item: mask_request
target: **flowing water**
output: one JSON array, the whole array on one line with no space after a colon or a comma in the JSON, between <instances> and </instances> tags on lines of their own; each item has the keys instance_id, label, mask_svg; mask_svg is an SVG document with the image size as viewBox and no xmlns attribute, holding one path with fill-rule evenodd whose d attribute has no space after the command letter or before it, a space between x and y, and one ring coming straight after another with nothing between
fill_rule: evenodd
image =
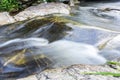
<instances>
[{"instance_id":1,"label":"flowing water","mask_svg":"<svg viewBox=\"0 0 120 80\"><path fill-rule=\"evenodd\" d=\"M75 64L87 64L98 65L105 64L107 60L113 60L117 58L120 58L120 3L119 1L117 2L90 2L78 5L73 8L71 12L71 16L61 16L51 15L45 16L45 18L40 17L29 20L1 26L0 29L0 78L15 78L24 77L41 71L47 68L55 67L67 66Z\"/></svg>"}]
</instances>

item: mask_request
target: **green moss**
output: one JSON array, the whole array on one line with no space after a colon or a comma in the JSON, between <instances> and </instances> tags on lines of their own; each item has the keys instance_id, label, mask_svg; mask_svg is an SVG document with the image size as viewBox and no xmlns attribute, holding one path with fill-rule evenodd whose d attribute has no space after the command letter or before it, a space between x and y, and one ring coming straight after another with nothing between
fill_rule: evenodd
<instances>
[{"instance_id":1,"label":"green moss","mask_svg":"<svg viewBox=\"0 0 120 80\"><path fill-rule=\"evenodd\" d=\"M108 61L107 63L108 65L112 65L119 66L117 69L116 70L120 71L120 67L119 69L120 65L120 63L118 62L112 61Z\"/></svg>"},{"instance_id":2,"label":"green moss","mask_svg":"<svg viewBox=\"0 0 120 80\"><path fill-rule=\"evenodd\" d=\"M120 77L120 73L107 72L85 72L82 74L91 75L100 75L109 76Z\"/></svg>"},{"instance_id":3,"label":"green moss","mask_svg":"<svg viewBox=\"0 0 120 80\"><path fill-rule=\"evenodd\" d=\"M39 1L41 3L42 2L46 2L44 1L49 2L55 2L55 0L33 0L28 1L24 2L21 0L0 0L0 11L4 11L13 12L20 10L24 10L23 9L28 7L35 3L37 3ZM27 7L24 7L25 4Z\"/></svg>"},{"instance_id":4,"label":"green moss","mask_svg":"<svg viewBox=\"0 0 120 80\"><path fill-rule=\"evenodd\" d=\"M107 64L117 65L120 66L120 63L118 62L112 61L108 61Z\"/></svg>"},{"instance_id":5,"label":"green moss","mask_svg":"<svg viewBox=\"0 0 120 80\"><path fill-rule=\"evenodd\" d=\"M99 75L110 76L108 75L116 77L120 77L120 71L119 73L109 72L85 72L81 74L92 75ZM107 64L120 66L120 63L119 62L109 61L108 60ZM119 69L118 68L118 70L119 70Z\"/></svg>"},{"instance_id":6,"label":"green moss","mask_svg":"<svg viewBox=\"0 0 120 80\"><path fill-rule=\"evenodd\" d=\"M0 11L10 11L8 12L12 11L15 11L19 9L20 7L18 0L0 0Z\"/></svg>"}]
</instances>

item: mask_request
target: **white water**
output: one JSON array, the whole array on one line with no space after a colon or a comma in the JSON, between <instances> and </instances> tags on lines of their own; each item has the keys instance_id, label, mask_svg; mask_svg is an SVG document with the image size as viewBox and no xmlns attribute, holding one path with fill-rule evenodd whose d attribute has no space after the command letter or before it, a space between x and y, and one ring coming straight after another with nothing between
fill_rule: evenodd
<instances>
[{"instance_id":1,"label":"white water","mask_svg":"<svg viewBox=\"0 0 120 80\"><path fill-rule=\"evenodd\" d=\"M46 56L50 58L50 60L52 60L53 61L55 65L54 65L55 67L68 65L79 64L88 64L97 65L104 64L106 61L106 59L98 54L99 53L98 49L94 47L91 45L86 44L82 43L79 43L66 40L61 40L54 42L50 44L49 45L42 48L41 49Z\"/></svg>"},{"instance_id":2,"label":"white water","mask_svg":"<svg viewBox=\"0 0 120 80\"><path fill-rule=\"evenodd\" d=\"M107 60L103 57L99 55L99 53L98 49L91 45L86 44L82 43L72 42L74 41L62 40L56 41L52 43L48 44L48 41L44 39L40 38L30 38L26 39L17 39L11 40L2 44L1 46L0 44L0 49L4 49L0 51L3 51L4 53L8 52L7 53L11 51L11 52L14 51L22 49L25 49L33 47L37 47L38 48L34 51L34 55L36 55L36 53L41 55L42 54L43 54L49 58L54 64L55 67L68 65L79 64L90 64L97 65L104 64L106 61Z\"/></svg>"},{"instance_id":3,"label":"white water","mask_svg":"<svg viewBox=\"0 0 120 80\"><path fill-rule=\"evenodd\" d=\"M41 38L28 38L26 39L16 39L10 40L0 45L0 52L1 54L10 53L16 50L26 49L27 48L40 46L44 46L48 44L48 40Z\"/></svg>"}]
</instances>

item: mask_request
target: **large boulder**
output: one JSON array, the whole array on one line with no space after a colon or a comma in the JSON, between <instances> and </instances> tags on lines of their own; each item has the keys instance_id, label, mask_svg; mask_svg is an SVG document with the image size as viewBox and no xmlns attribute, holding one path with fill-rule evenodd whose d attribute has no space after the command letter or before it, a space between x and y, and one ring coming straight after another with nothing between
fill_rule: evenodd
<instances>
[{"instance_id":1,"label":"large boulder","mask_svg":"<svg viewBox=\"0 0 120 80\"><path fill-rule=\"evenodd\" d=\"M120 72L107 66L100 66L84 65L72 65L74 66L70 66L65 68L60 68L56 69L46 70L40 73L39 73L36 75L31 76L26 78L18 79L19 80L29 80L27 79L31 80L29 79L34 80L119 80L120 78L115 77L110 75L105 76L103 75L97 75L93 74L93 75L84 74L84 73L95 72L109 72L113 73L111 72L115 73Z\"/></svg>"},{"instance_id":2,"label":"large boulder","mask_svg":"<svg viewBox=\"0 0 120 80\"><path fill-rule=\"evenodd\" d=\"M47 3L43 3L41 4L40 4L36 6L32 6L27 8L21 12L17 14L14 16L9 15L9 13L7 12L1 12L0 15L0 25L8 24L11 23L19 21L24 21L22 20L30 19L37 16L44 16L50 14L54 14L54 13L58 14L56 13L61 14L67 14L67 16L70 12L70 7L68 5L61 3L49 3L45 4Z\"/></svg>"}]
</instances>

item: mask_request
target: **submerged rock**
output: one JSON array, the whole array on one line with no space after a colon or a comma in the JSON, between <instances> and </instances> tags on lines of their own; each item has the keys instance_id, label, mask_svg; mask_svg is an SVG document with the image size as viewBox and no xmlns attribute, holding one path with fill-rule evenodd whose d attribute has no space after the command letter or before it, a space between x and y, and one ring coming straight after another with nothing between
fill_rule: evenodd
<instances>
[{"instance_id":1,"label":"submerged rock","mask_svg":"<svg viewBox=\"0 0 120 80\"><path fill-rule=\"evenodd\" d=\"M5 25L0 27L0 36L1 36L0 40L1 46L0 44L0 49L1 53L0 54L1 64L1 68L2 70L1 75L3 74L2 78L13 77L23 77L32 74L37 72L35 71L41 71L49 67L49 68L54 67L68 66L74 64L88 64L97 65L104 64L108 59L104 56L99 55L99 51L98 50L95 46L99 48L100 45L102 44L101 41L115 36L119 34L119 33L105 29L95 27L91 28L91 26L88 26L81 23L76 22L67 18L65 17L67 16L46 16L45 18L43 17L39 17L23 22L18 22L14 24ZM46 39L41 39L41 38L45 38ZM81 34L85 33L84 34L84 35ZM12 73L12 75L9 74Z\"/></svg>"},{"instance_id":2,"label":"submerged rock","mask_svg":"<svg viewBox=\"0 0 120 80\"><path fill-rule=\"evenodd\" d=\"M48 41L42 38L29 38L27 39L14 39L6 42L0 45L0 49L1 51L0 52L4 54L3 55L6 53L10 53L16 50L26 49L32 47L39 47L44 46L48 44Z\"/></svg>"},{"instance_id":3,"label":"submerged rock","mask_svg":"<svg viewBox=\"0 0 120 80\"><path fill-rule=\"evenodd\" d=\"M115 57L116 57L115 60L120 61L120 35L118 35L110 39L106 42L102 42L105 44L102 49L101 52L101 54L106 54L103 56L107 56L107 58L110 60L114 58ZM106 55L110 55L108 56Z\"/></svg>"},{"instance_id":4,"label":"submerged rock","mask_svg":"<svg viewBox=\"0 0 120 80\"><path fill-rule=\"evenodd\" d=\"M105 45L104 49L111 49L109 50L114 49L115 49L120 51L120 35L118 35L109 40L107 44Z\"/></svg>"},{"instance_id":5,"label":"submerged rock","mask_svg":"<svg viewBox=\"0 0 120 80\"><path fill-rule=\"evenodd\" d=\"M93 80L93 76L96 80L97 79L101 77L104 79L115 79L117 80L117 78L111 76L110 78L105 76L99 76L95 77L94 75L90 75L76 74L77 73L84 68L83 72L88 70L89 71L103 71L110 72L108 71L120 73L118 71L105 66L102 66L84 65L89 63L92 64L100 64L98 63L104 64L107 60L111 60L115 59L119 57L119 41L120 43L119 36L120 32L119 31L119 14L115 13L116 11L117 10L102 9L90 7L78 7L78 8L74 10L73 16L69 15L65 16L57 15L48 15L44 17L39 17L33 18L29 20L18 22L12 24L4 25L0 27L0 51L1 51L0 55L1 67L0 67L2 71L0 76L4 78L17 77L17 78L26 76L31 74L35 74L37 72L39 73L38 77L40 80L49 79L53 80L54 79L59 80L63 79L68 80L74 80L75 77L77 80L82 79L87 79L89 78ZM68 68L69 70L69 67L60 69L56 69L56 71L51 74L52 72L49 74L46 71L42 72L40 72L48 68L54 67L67 66L74 64L82 64L81 66L77 65L73 68L79 67L78 68L75 73L70 70L70 76L65 74L64 69L69 73ZM40 39L43 38L48 42L50 42L43 45L42 44L38 39ZM24 16L24 12L22 13L21 11L20 15ZM31 10L31 8L29 8L25 10ZM54 75L52 77L47 75ZM18 19L22 20L22 17ZM111 15L113 14L118 14L116 15ZM21 45L25 45L26 46L21 46Z\"/></svg>"},{"instance_id":6,"label":"submerged rock","mask_svg":"<svg viewBox=\"0 0 120 80\"><path fill-rule=\"evenodd\" d=\"M69 18L71 19L78 22L83 23L87 25L90 25L95 27L96 26L100 28L103 28L108 30L120 32L120 27L119 29L120 23L119 24L120 18L120 7L119 9L120 2L113 3L112 1L112 3L108 2L110 3L106 3L100 2L102 3L98 2L100 3L95 2L97 3L85 3L89 5L84 6L76 6L75 9L74 9L71 11L73 14L74 15Z\"/></svg>"},{"instance_id":7,"label":"submerged rock","mask_svg":"<svg viewBox=\"0 0 120 80\"><path fill-rule=\"evenodd\" d=\"M94 47L90 45L81 43L77 43L70 41L65 40L61 40L50 43L51 44L46 43L47 41L43 39L39 38L30 38L26 39L16 39L3 43L0 47L1 52L0 56L1 70L0 75L4 75L0 77L2 78L13 77L23 77L30 74L36 73L37 71L41 71L45 69L45 68L52 67L57 68L55 67L60 67L69 66L75 64L84 64L99 65L104 64L106 63L106 59L98 54L98 50ZM89 54L91 55L88 55ZM10 74L11 73L13 74Z\"/></svg>"}]
</instances>

